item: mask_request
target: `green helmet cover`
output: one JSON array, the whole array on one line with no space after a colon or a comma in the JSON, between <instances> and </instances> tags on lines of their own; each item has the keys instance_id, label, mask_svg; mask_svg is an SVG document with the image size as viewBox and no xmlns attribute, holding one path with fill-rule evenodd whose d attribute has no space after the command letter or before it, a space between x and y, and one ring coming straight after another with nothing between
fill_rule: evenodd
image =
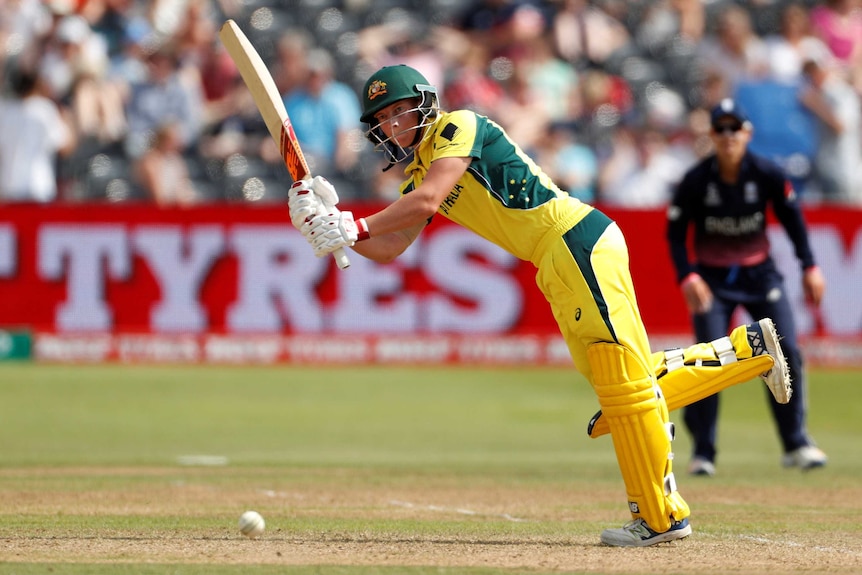
<instances>
[{"instance_id":1,"label":"green helmet cover","mask_svg":"<svg viewBox=\"0 0 862 575\"><path fill-rule=\"evenodd\" d=\"M381 68L369 78L365 85L362 95L363 112L360 120L364 123L371 123L375 114L382 109L395 102L406 98L423 97L423 92L434 91L424 76L416 70L406 65L394 65Z\"/></svg>"}]
</instances>

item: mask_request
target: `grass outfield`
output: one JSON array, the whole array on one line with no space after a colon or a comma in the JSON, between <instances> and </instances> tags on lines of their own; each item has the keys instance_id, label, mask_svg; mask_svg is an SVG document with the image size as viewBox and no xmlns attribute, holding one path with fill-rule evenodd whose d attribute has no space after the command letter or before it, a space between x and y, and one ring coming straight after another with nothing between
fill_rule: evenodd
<instances>
[{"instance_id":1,"label":"grass outfield","mask_svg":"<svg viewBox=\"0 0 862 575\"><path fill-rule=\"evenodd\" d=\"M807 473L779 468L780 451L761 383L754 381L728 390L723 396L718 476L692 479L684 474L690 447L678 412L671 414L681 430L674 444L680 489L692 508L693 537L647 549L613 549L598 545L599 532L629 519L610 438L588 439L584 428L598 405L588 384L570 369L355 368L100 366L48 366L5 363L0 370L0 574L70 573L202 574L275 573L367 575L531 573L862 573L862 387L859 372L823 371L811 373L809 429L831 458L828 468ZM268 522L264 537L249 541L239 534L235 523L246 508L259 510Z\"/></svg>"}]
</instances>

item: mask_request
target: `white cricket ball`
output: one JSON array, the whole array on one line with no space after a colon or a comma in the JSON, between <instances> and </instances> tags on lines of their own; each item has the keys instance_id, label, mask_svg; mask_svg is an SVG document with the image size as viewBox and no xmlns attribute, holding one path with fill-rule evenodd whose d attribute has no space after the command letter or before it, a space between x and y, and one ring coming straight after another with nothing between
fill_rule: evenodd
<instances>
[{"instance_id":1,"label":"white cricket ball","mask_svg":"<svg viewBox=\"0 0 862 575\"><path fill-rule=\"evenodd\" d=\"M239 520L239 529L242 534L250 538L255 538L261 535L265 529L265 522L263 518L257 511L249 510L242 514Z\"/></svg>"}]
</instances>

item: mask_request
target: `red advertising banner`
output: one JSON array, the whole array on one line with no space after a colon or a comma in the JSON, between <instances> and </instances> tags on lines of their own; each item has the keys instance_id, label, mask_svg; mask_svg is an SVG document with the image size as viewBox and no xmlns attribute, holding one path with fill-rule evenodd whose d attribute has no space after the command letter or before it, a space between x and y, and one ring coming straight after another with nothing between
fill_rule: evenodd
<instances>
[{"instance_id":1,"label":"red advertising banner","mask_svg":"<svg viewBox=\"0 0 862 575\"><path fill-rule=\"evenodd\" d=\"M0 217L0 330L33 330L37 357L61 360L233 361L366 362L419 359L424 361L568 363L554 320L534 282L533 265L518 260L439 216L403 257L385 267L355 256L349 269L339 272L330 258L316 259L300 234L293 229L284 207L223 204L184 209L121 205L5 206ZM808 209L813 248L829 284L827 298L818 314L804 306L794 251L778 226L771 229L774 253L786 276L788 293L798 304L799 332L809 340L815 356L829 363L862 363L859 342L862 331L862 305L854 295L862 270L862 210ZM675 281L664 237L665 219L663 211L608 211L625 232L631 250L631 267L642 313L655 349L689 343L689 320ZM316 357L312 341L341 342L334 357ZM353 207L360 215L372 209L365 205Z\"/></svg>"}]
</instances>

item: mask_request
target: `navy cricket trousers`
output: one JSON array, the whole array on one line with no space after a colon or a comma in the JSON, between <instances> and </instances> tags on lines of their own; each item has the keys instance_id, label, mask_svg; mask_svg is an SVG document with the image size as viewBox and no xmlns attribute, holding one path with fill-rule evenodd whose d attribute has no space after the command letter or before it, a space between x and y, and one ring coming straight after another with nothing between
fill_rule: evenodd
<instances>
[{"instance_id":1,"label":"navy cricket trousers","mask_svg":"<svg viewBox=\"0 0 862 575\"><path fill-rule=\"evenodd\" d=\"M803 360L798 344L793 311L784 288L783 278L771 259L759 265L746 267L716 268L699 266L697 270L714 292L713 307L706 313L693 315L692 320L697 341L708 342L728 334L733 313L741 305L755 321L768 317L774 321L789 368L793 389L792 401L783 405L776 402L766 386L764 387L784 453L812 443L807 433L807 396ZM717 452L716 439L719 408L719 393L685 407L684 422L692 437L695 455L714 462Z\"/></svg>"}]
</instances>

